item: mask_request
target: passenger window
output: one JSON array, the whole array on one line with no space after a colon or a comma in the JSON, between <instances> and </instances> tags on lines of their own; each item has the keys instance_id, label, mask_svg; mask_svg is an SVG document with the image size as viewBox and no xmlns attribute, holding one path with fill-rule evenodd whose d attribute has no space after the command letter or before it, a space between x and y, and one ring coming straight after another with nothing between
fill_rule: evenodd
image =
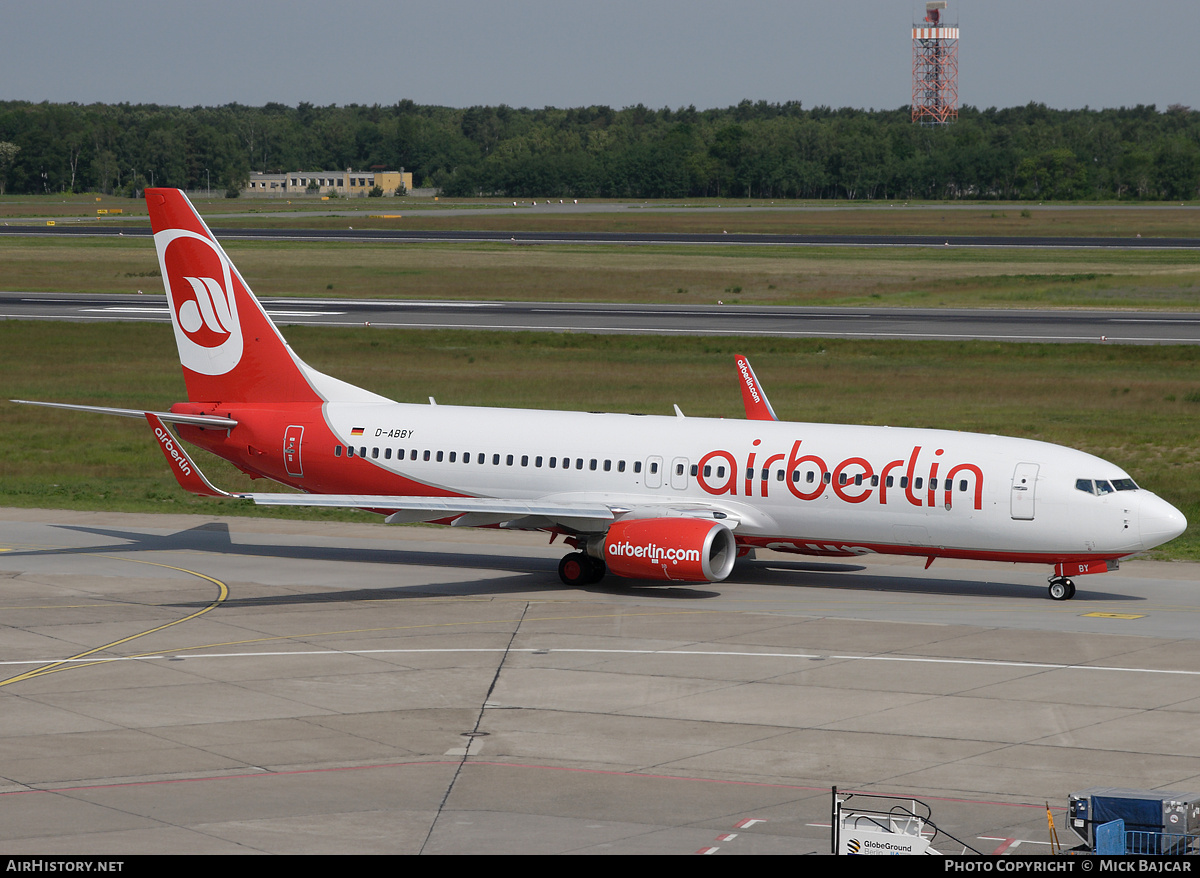
<instances>
[{"instance_id":1,"label":"passenger window","mask_svg":"<svg viewBox=\"0 0 1200 878\"><path fill-rule=\"evenodd\" d=\"M410 460L415 461L417 460L418 453L417 449L413 449L410 453Z\"/></svg>"},{"instance_id":2,"label":"passenger window","mask_svg":"<svg viewBox=\"0 0 1200 878\"><path fill-rule=\"evenodd\" d=\"M651 462L649 472L652 474L656 474L658 471L658 462Z\"/></svg>"},{"instance_id":3,"label":"passenger window","mask_svg":"<svg viewBox=\"0 0 1200 878\"><path fill-rule=\"evenodd\" d=\"M589 470L594 471L597 469L597 459L590 459L589 464Z\"/></svg>"},{"instance_id":4,"label":"passenger window","mask_svg":"<svg viewBox=\"0 0 1200 878\"><path fill-rule=\"evenodd\" d=\"M618 462L618 472L624 472L626 468L626 463L623 459Z\"/></svg>"},{"instance_id":5,"label":"passenger window","mask_svg":"<svg viewBox=\"0 0 1200 878\"><path fill-rule=\"evenodd\" d=\"M335 445L335 457L341 457L343 452L343 447L340 445Z\"/></svg>"},{"instance_id":6,"label":"passenger window","mask_svg":"<svg viewBox=\"0 0 1200 878\"><path fill-rule=\"evenodd\" d=\"M521 467L528 467L529 459L528 455L522 455L521 460Z\"/></svg>"},{"instance_id":7,"label":"passenger window","mask_svg":"<svg viewBox=\"0 0 1200 878\"><path fill-rule=\"evenodd\" d=\"M967 480L964 479L959 481L959 489L961 493L967 491L968 484Z\"/></svg>"},{"instance_id":8,"label":"passenger window","mask_svg":"<svg viewBox=\"0 0 1200 878\"><path fill-rule=\"evenodd\" d=\"M543 464L543 460L542 456L537 456L535 459L535 467L541 468Z\"/></svg>"},{"instance_id":9,"label":"passenger window","mask_svg":"<svg viewBox=\"0 0 1200 878\"><path fill-rule=\"evenodd\" d=\"M385 448L384 455L385 459L391 459L392 449L388 448Z\"/></svg>"},{"instance_id":10,"label":"passenger window","mask_svg":"<svg viewBox=\"0 0 1200 878\"><path fill-rule=\"evenodd\" d=\"M425 450L423 454L423 461L428 462L431 458L431 453L429 450Z\"/></svg>"},{"instance_id":11,"label":"passenger window","mask_svg":"<svg viewBox=\"0 0 1200 878\"><path fill-rule=\"evenodd\" d=\"M603 468L605 472L611 471L612 465L612 461L608 459L605 459Z\"/></svg>"},{"instance_id":12,"label":"passenger window","mask_svg":"<svg viewBox=\"0 0 1200 878\"><path fill-rule=\"evenodd\" d=\"M352 446L348 446L346 450L347 452L347 457L354 457L354 449Z\"/></svg>"},{"instance_id":13,"label":"passenger window","mask_svg":"<svg viewBox=\"0 0 1200 878\"><path fill-rule=\"evenodd\" d=\"M512 466L514 462L514 457L511 453L506 456L506 466Z\"/></svg>"},{"instance_id":14,"label":"passenger window","mask_svg":"<svg viewBox=\"0 0 1200 878\"><path fill-rule=\"evenodd\" d=\"M548 462L549 468L556 468L557 458L555 457L550 457Z\"/></svg>"},{"instance_id":15,"label":"passenger window","mask_svg":"<svg viewBox=\"0 0 1200 878\"><path fill-rule=\"evenodd\" d=\"M453 463L457 462L456 460L457 454L453 451L449 453L449 462Z\"/></svg>"},{"instance_id":16,"label":"passenger window","mask_svg":"<svg viewBox=\"0 0 1200 878\"><path fill-rule=\"evenodd\" d=\"M642 462L640 461L635 461L634 466L634 473L637 474L641 473L642 466Z\"/></svg>"},{"instance_id":17,"label":"passenger window","mask_svg":"<svg viewBox=\"0 0 1200 878\"><path fill-rule=\"evenodd\" d=\"M584 463L583 459L576 459L576 464L575 468L581 471L584 467Z\"/></svg>"}]
</instances>

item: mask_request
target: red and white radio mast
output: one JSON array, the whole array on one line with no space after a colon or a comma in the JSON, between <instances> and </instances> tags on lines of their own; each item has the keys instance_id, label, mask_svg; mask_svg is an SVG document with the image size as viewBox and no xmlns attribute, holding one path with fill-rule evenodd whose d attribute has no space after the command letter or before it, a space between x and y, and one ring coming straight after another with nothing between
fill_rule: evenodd
<instances>
[{"instance_id":1,"label":"red and white radio mast","mask_svg":"<svg viewBox=\"0 0 1200 878\"><path fill-rule=\"evenodd\" d=\"M913 76L912 121L925 125L944 125L958 119L958 50L959 30L957 26L947 26L943 19L947 4L944 0L925 3L926 14L924 20L914 24L912 31L913 45Z\"/></svg>"}]
</instances>

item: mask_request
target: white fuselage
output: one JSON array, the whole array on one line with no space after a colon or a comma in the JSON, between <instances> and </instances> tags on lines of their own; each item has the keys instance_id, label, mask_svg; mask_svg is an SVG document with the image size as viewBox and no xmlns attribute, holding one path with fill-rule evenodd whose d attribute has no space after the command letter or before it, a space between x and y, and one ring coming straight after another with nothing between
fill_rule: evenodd
<instances>
[{"instance_id":1,"label":"white fuselage","mask_svg":"<svg viewBox=\"0 0 1200 878\"><path fill-rule=\"evenodd\" d=\"M1183 528L1183 515L1151 492L1131 487L1102 494L1077 488L1077 481L1132 484L1124 470L1095 456L1045 442L943 430L395 404L326 404L325 417L336 438L375 466L440 491L474 496L550 500L586 498L619 506L695 502L727 511L738 523L735 534L743 542L824 553L888 552L1039 561L1068 557L1115 558L1140 552L1177 535Z\"/></svg>"}]
</instances>

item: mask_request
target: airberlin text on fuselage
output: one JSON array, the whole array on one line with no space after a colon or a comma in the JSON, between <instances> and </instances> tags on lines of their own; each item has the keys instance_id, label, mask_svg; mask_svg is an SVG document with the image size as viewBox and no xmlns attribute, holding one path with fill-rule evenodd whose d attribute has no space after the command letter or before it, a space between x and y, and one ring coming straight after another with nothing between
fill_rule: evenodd
<instances>
[{"instance_id":1,"label":"airberlin text on fuselage","mask_svg":"<svg viewBox=\"0 0 1200 878\"><path fill-rule=\"evenodd\" d=\"M980 466L966 462L947 465L941 459L944 449L923 452L922 446L913 446L906 456L877 465L861 457L849 457L831 466L819 455L802 453L803 440L795 440L789 453L769 454L756 463L762 452L759 439L753 441L754 450L747 452L744 465L746 474L742 487L743 496L768 496L772 481L761 476L775 472L786 459L784 484L794 498L806 501L816 500L828 489L846 503L863 503L876 495L879 504L906 502L914 506L951 506L956 482L965 481L976 511L982 508L984 474ZM714 495L739 495L738 463L734 453L724 450L713 450L701 457L698 463L697 482L704 491ZM783 488L776 479L776 490ZM810 482L807 473L814 474Z\"/></svg>"}]
</instances>

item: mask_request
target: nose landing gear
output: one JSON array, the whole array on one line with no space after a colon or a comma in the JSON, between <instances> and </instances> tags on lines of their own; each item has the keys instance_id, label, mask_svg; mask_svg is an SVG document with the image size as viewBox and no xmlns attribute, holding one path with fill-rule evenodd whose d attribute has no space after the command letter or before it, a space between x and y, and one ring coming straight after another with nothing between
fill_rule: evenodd
<instances>
[{"instance_id":1,"label":"nose landing gear","mask_svg":"<svg viewBox=\"0 0 1200 878\"><path fill-rule=\"evenodd\" d=\"M1069 600L1074 597L1076 591L1076 587L1072 580L1064 576L1054 576L1049 579L1049 596L1052 600L1059 601Z\"/></svg>"}]
</instances>

